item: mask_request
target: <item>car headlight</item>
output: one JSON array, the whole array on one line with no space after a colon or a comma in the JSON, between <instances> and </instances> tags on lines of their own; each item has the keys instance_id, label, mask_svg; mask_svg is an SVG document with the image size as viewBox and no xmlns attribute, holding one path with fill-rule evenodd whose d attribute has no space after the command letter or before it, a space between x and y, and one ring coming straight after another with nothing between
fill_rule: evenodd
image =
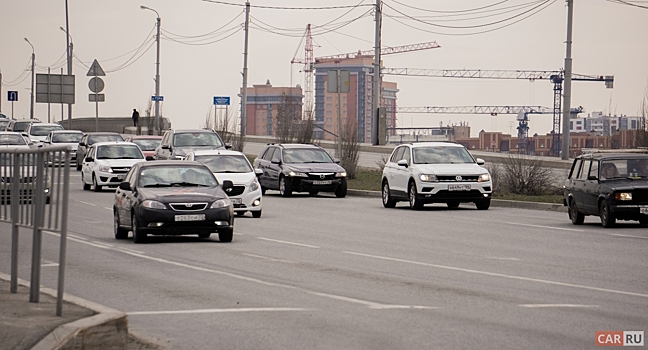
<instances>
[{"instance_id":1,"label":"car headlight","mask_svg":"<svg viewBox=\"0 0 648 350\"><path fill-rule=\"evenodd\" d=\"M631 201L632 199L632 193L630 192L617 192L619 193L615 193L615 200L620 201Z\"/></svg>"},{"instance_id":2,"label":"car headlight","mask_svg":"<svg viewBox=\"0 0 648 350\"><path fill-rule=\"evenodd\" d=\"M490 176L491 175L487 173L485 174L481 174L478 179L478 182L487 182L491 180Z\"/></svg>"},{"instance_id":3,"label":"car headlight","mask_svg":"<svg viewBox=\"0 0 648 350\"><path fill-rule=\"evenodd\" d=\"M302 172L298 172L290 171L287 175L291 177L307 177L308 175L306 173Z\"/></svg>"},{"instance_id":4,"label":"car headlight","mask_svg":"<svg viewBox=\"0 0 648 350\"><path fill-rule=\"evenodd\" d=\"M250 192L254 192L254 191L258 190L259 186L259 184L256 178L255 179L254 178L249 186L249 188Z\"/></svg>"},{"instance_id":5,"label":"car headlight","mask_svg":"<svg viewBox=\"0 0 648 350\"><path fill-rule=\"evenodd\" d=\"M424 182L438 182L438 179L436 175L424 174L420 174L419 177L420 180Z\"/></svg>"},{"instance_id":6,"label":"car headlight","mask_svg":"<svg viewBox=\"0 0 648 350\"><path fill-rule=\"evenodd\" d=\"M347 173L345 172L338 172L334 175L337 177L346 177L347 175Z\"/></svg>"},{"instance_id":7,"label":"car headlight","mask_svg":"<svg viewBox=\"0 0 648 350\"><path fill-rule=\"evenodd\" d=\"M112 173L112 171L111 167L107 166L99 166L99 171L103 172Z\"/></svg>"},{"instance_id":8,"label":"car headlight","mask_svg":"<svg viewBox=\"0 0 648 350\"><path fill-rule=\"evenodd\" d=\"M210 208L213 209L219 208L223 208L227 207L231 205L231 201L228 199L220 199L218 200L217 200L212 204Z\"/></svg>"},{"instance_id":9,"label":"car headlight","mask_svg":"<svg viewBox=\"0 0 648 350\"><path fill-rule=\"evenodd\" d=\"M166 209L166 206L162 203L157 201L151 200L144 200L141 205L146 208L155 209Z\"/></svg>"}]
</instances>

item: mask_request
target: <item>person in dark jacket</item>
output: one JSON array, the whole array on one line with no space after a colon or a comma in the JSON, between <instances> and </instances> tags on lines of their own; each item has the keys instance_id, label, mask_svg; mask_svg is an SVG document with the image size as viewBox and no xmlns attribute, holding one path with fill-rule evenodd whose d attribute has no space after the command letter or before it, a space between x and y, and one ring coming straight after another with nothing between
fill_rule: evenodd
<instances>
[{"instance_id":1,"label":"person in dark jacket","mask_svg":"<svg viewBox=\"0 0 648 350\"><path fill-rule=\"evenodd\" d=\"M132 117L135 128L136 127L138 122L139 116L139 112L135 109L133 109Z\"/></svg>"}]
</instances>

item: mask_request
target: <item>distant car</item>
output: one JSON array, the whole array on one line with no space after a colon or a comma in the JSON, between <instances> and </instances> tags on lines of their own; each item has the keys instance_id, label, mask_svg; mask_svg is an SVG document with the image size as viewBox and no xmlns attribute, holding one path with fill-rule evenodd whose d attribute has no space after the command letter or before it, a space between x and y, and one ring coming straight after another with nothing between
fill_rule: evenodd
<instances>
[{"instance_id":1,"label":"distant car","mask_svg":"<svg viewBox=\"0 0 648 350\"><path fill-rule=\"evenodd\" d=\"M99 142L92 145L88 151L83 161L81 178L84 190L90 190L91 186L95 192L101 191L103 186L116 187L123 181L127 173L135 163L146 160L139 147L133 143L118 141L116 142Z\"/></svg>"},{"instance_id":2,"label":"distant car","mask_svg":"<svg viewBox=\"0 0 648 350\"><path fill-rule=\"evenodd\" d=\"M347 190L346 170L338 164L339 160L331 158L325 150L318 146L311 144L268 144L262 150L259 155L254 161L254 168L263 171L259 178L264 194L266 189L278 190L283 197L289 197L294 192L307 192L311 195L316 195L320 192L334 192L337 197L341 198L346 196Z\"/></svg>"},{"instance_id":3,"label":"distant car","mask_svg":"<svg viewBox=\"0 0 648 350\"><path fill-rule=\"evenodd\" d=\"M32 200L36 192L38 183L37 178L37 161L38 157L34 154L24 155L20 157L19 182L19 202L28 202ZM0 202L8 204L11 200L11 192L13 188L15 173L13 155L10 153L2 153L0 156ZM43 190L45 194L45 200L46 204L50 204L51 188L52 181L49 173L46 172L44 176L44 186ZM0 132L0 145L2 144L3 136L5 136L5 132ZM24 146L17 146L22 148Z\"/></svg>"},{"instance_id":4,"label":"distant car","mask_svg":"<svg viewBox=\"0 0 648 350\"><path fill-rule=\"evenodd\" d=\"M59 130L65 130L60 124L56 123L30 123L24 131L32 141L38 144L46 140L48 135L50 131Z\"/></svg>"},{"instance_id":5,"label":"distant car","mask_svg":"<svg viewBox=\"0 0 648 350\"><path fill-rule=\"evenodd\" d=\"M114 234L116 239L127 239L129 230L133 232L134 243L144 243L147 239L147 235L197 235L201 238L207 238L216 231L221 242L232 242L234 230L234 213L232 204L225 192L232 187L232 181L224 181L222 187L209 169L203 164L196 162L156 161L154 162L142 162L135 164L115 193L113 210L114 218Z\"/></svg>"},{"instance_id":6,"label":"distant car","mask_svg":"<svg viewBox=\"0 0 648 350\"><path fill-rule=\"evenodd\" d=\"M25 131L30 124L35 123L40 123L42 122L38 119L12 119L8 124L6 130L6 131L21 132L21 133Z\"/></svg>"},{"instance_id":7,"label":"distant car","mask_svg":"<svg viewBox=\"0 0 648 350\"><path fill-rule=\"evenodd\" d=\"M249 210L253 217L257 218L261 217L262 211L262 198L261 187L257 178L263 171L253 168L246 156L240 152L228 150L217 150L215 151L197 151L188 153L185 157L185 161L197 161L207 166L212 172L221 184L227 179L233 182L233 187L225 191L232 202L236 215L243 215Z\"/></svg>"},{"instance_id":8,"label":"distant car","mask_svg":"<svg viewBox=\"0 0 648 350\"><path fill-rule=\"evenodd\" d=\"M76 166L76 170L81 170L82 166L82 162L86 155L86 153L89 147L98 142L117 141L124 141L122 136L120 134L113 132L91 132L84 135L78 145L77 151Z\"/></svg>"},{"instance_id":9,"label":"distant car","mask_svg":"<svg viewBox=\"0 0 648 350\"><path fill-rule=\"evenodd\" d=\"M422 142L401 145L395 148L384 168L381 182L383 207L394 208L398 201L408 201L411 209L420 209L427 203L444 203L451 208L456 208L463 202L474 202L478 210L487 210L490 205L492 194L492 183L489 171L481 166L485 163L482 159L474 159L463 145L449 142Z\"/></svg>"},{"instance_id":10,"label":"distant car","mask_svg":"<svg viewBox=\"0 0 648 350\"><path fill-rule=\"evenodd\" d=\"M210 150L231 148L226 145L215 131L203 129L193 130L182 130L172 129L166 131L159 145L155 150L155 159L160 160L181 160L188 152L202 150Z\"/></svg>"},{"instance_id":11,"label":"distant car","mask_svg":"<svg viewBox=\"0 0 648 350\"><path fill-rule=\"evenodd\" d=\"M0 149L5 150L9 149L22 148L30 148L30 142L18 132L0 132Z\"/></svg>"},{"instance_id":12,"label":"distant car","mask_svg":"<svg viewBox=\"0 0 648 350\"><path fill-rule=\"evenodd\" d=\"M574 159L568 178L565 182L564 191L563 205L568 207L569 218L575 226L583 223L586 215L599 215L603 227L613 227L617 220L638 220L641 225L648 225L648 153L623 153L618 152L597 152L580 155Z\"/></svg>"},{"instance_id":13,"label":"distant car","mask_svg":"<svg viewBox=\"0 0 648 350\"><path fill-rule=\"evenodd\" d=\"M71 150L71 158L70 162L76 162L77 150L79 143L84 135L82 131L76 130L54 130L50 131L43 143L45 147L52 146L70 146ZM53 165L61 163L64 160L58 158L60 154L56 153L50 153L48 156L48 161L49 165Z\"/></svg>"},{"instance_id":14,"label":"distant car","mask_svg":"<svg viewBox=\"0 0 648 350\"><path fill-rule=\"evenodd\" d=\"M0 115L0 131L6 131L6 129L10 121L10 119L5 116L1 114Z\"/></svg>"},{"instance_id":15,"label":"distant car","mask_svg":"<svg viewBox=\"0 0 648 350\"><path fill-rule=\"evenodd\" d=\"M134 143L138 145L143 152L145 156L150 156L154 157L155 153L155 149L159 146L162 136L146 135L134 135L126 137L125 141Z\"/></svg>"}]
</instances>

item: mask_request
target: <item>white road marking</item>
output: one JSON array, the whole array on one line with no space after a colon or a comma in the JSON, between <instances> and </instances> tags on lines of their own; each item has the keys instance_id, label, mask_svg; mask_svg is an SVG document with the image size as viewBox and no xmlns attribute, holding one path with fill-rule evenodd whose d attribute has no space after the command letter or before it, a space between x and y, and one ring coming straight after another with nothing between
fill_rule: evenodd
<instances>
[{"instance_id":1,"label":"white road marking","mask_svg":"<svg viewBox=\"0 0 648 350\"><path fill-rule=\"evenodd\" d=\"M114 245L101 242L93 241L90 242L92 243L105 246L110 248L114 247Z\"/></svg>"},{"instance_id":2,"label":"white road marking","mask_svg":"<svg viewBox=\"0 0 648 350\"><path fill-rule=\"evenodd\" d=\"M522 304L518 305L521 307L532 308L597 308L601 306L597 305L591 305L571 304Z\"/></svg>"},{"instance_id":3,"label":"white road marking","mask_svg":"<svg viewBox=\"0 0 648 350\"><path fill-rule=\"evenodd\" d=\"M68 234L68 238L69 237L81 240L87 240L87 239L83 237L70 234ZM58 234L56 234L56 236L61 236Z\"/></svg>"},{"instance_id":4,"label":"white road marking","mask_svg":"<svg viewBox=\"0 0 648 350\"><path fill-rule=\"evenodd\" d=\"M617 234L610 234L613 236L624 237L635 238L648 239L648 237L638 236L629 235Z\"/></svg>"},{"instance_id":5,"label":"white road marking","mask_svg":"<svg viewBox=\"0 0 648 350\"><path fill-rule=\"evenodd\" d=\"M413 305L400 305L384 304L368 301L347 297L312 291L308 291L308 293L333 299L345 301L364 305L372 309L438 309L438 307L417 306Z\"/></svg>"},{"instance_id":6,"label":"white road marking","mask_svg":"<svg viewBox=\"0 0 648 350\"><path fill-rule=\"evenodd\" d=\"M277 262L281 262L295 264L296 262L294 261L279 259L268 257L252 254L246 253L242 253L242 255L248 256L265 260Z\"/></svg>"},{"instance_id":7,"label":"white road marking","mask_svg":"<svg viewBox=\"0 0 648 350\"><path fill-rule=\"evenodd\" d=\"M319 249L321 247L316 246L298 243L291 242L285 241L277 240L261 237L256 237L259 239L273 242L280 243L288 244L293 245L306 247Z\"/></svg>"},{"instance_id":8,"label":"white road marking","mask_svg":"<svg viewBox=\"0 0 648 350\"><path fill-rule=\"evenodd\" d=\"M48 261L43 261L43 264L42 262L41 267L57 267L60 265L56 262Z\"/></svg>"},{"instance_id":9,"label":"white road marking","mask_svg":"<svg viewBox=\"0 0 648 350\"><path fill-rule=\"evenodd\" d=\"M576 229L563 228L557 227L540 225L526 224L509 222L508 224L513 225L523 226L541 228L545 228L553 230L560 230L569 231L580 232L584 232L584 230Z\"/></svg>"},{"instance_id":10,"label":"white road marking","mask_svg":"<svg viewBox=\"0 0 648 350\"><path fill-rule=\"evenodd\" d=\"M139 254L145 254L145 252L134 250L126 248L118 248L118 249L123 251L128 252Z\"/></svg>"},{"instance_id":11,"label":"white road marking","mask_svg":"<svg viewBox=\"0 0 648 350\"><path fill-rule=\"evenodd\" d=\"M78 200L76 200L77 202L88 205L95 206L96 206L96 204L82 201Z\"/></svg>"},{"instance_id":12,"label":"white road marking","mask_svg":"<svg viewBox=\"0 0 648 350\"><path fill-rule=\"evenodd\" d=\"M520 261L520 259L516 258L497 257L485 257L489 259L501 260L518 261Z\"/></svg>"},{"instance_id":13,"label":"white road marking","mask_svg":"<svg viewBox=\"0 0 648 350\"><path fill-rule=\"evenodd\" d=\"M648 294L636 293L610 289L587 286L561 282L552 281L519 276L509 275L476 270L426 263L402 259L379 256L367 254L345 251L343 253L360 256L384 260L393 261L417 265L437 268L455 271L477 274L495 277L505 278L545 284L576 288L623 295L635 296L644 298L648 298Z\"/></svg>"},{"instance_id":14,"label":"white road marking","mask_svg":"<svg viewBox=\"0 0 648 350\"><path fill-rule=\"evenodd\" d=\"M302 311L314 311L314 309L296 308L242 308L240 309L211 309L189 310L154 311L129 312L125 313L129 316L138 315L159 315L182 314L189 314L212 313L231 313L254 312L271 312Z\"/></svg>"},{"instance_id":15,"label":"white road marking","mask_svg":"<svg viewBox=\"0 0 648 350\"><path fill-rule=\"evenodd\" d=\"M105 207L103 208L111 211L114 209L109 207Z\"/></svg>"}]
</instances>

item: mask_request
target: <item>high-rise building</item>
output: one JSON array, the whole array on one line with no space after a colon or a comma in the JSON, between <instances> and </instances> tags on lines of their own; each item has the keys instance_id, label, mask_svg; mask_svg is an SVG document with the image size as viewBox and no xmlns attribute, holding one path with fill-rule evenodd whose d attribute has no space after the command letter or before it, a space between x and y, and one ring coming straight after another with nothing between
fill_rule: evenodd
<instances>
[{"instance_id":1,"label":"high-rise building","mask_svg":"<svg viewBox=\"0 0 648 350\"><path fill-rule=\"evenodd\" d=\"M298 85L295 87L273 87L269 80L263 85L255 85L247 88L246 130L247 135L276 136L277 122L277 116L282 110L286 110L291 120L301 120L302 112L303 97L302 88Z\"/></svg>"}]
</instances>

